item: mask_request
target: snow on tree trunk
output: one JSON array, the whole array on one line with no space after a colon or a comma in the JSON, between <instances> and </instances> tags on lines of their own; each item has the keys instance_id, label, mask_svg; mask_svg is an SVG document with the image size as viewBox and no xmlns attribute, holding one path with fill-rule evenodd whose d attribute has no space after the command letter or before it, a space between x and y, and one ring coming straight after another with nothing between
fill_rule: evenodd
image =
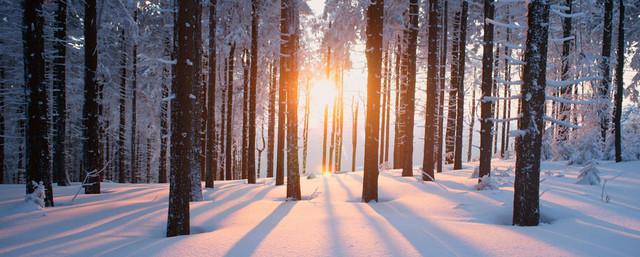
<instances>
[{"instance_id":1,"label":"snow on tree trunk","mask_svg":"<svg viewBox=\"0 0 640 257\"><path fill-rule=\"evenodd\" d=\"M409 23L405 31L407 38L407 46L405 54L406 56L405 61L407 65L407 73L405 89L406 94L401 97L403 108L403 119L400 126L403 126L401 136L402 144L398 150L402 156L400 166L403 176L413 176L413 141L415 102L416 74L417 73L416 64L416 60L417 38L419 26L418 22L419 8L419 0L411 0L408 7ZM366 109L368 114L369 107Z\"/></svg>"},{"instance_id":2,"label":"snow on tree trunk","mask_svg":"<svg viewBox=\"0 0 640 257\"><path fill-rule=\"evenodd\" d=\"M462 146L464 121L464 85L465 71L466 49L467 20L468 14L468 1L462 1L462 8L459 21L458 50L459 51L458 56L457 65L457 84L455 85L457 93L457 98L456 105L457 109L456 114L456 133L454 151L454 170L462 168L462 152L463 144Z\"/></svg>"},{"instance_id":3,"label":"snow on tree trunk","mask_svg":"<svg viewBox=\"0 0 640 257\"><path fill-rule=\"evenodd\" d=\"M619 0L619 21L618 28L617 51L616 79L615 81L616 85L615 104L614 115L613 119L614 123L615 143L615 162L622 162L622 127L621 123L622 113L622 107L624 88L624 79L623 75L624 71L624 63L625 59L624 54L625 49L624 32L624 20L625 18L624 11L625 13L624 0Z\"/></svg>"},{"instance_id":4,"label":"snow on tree trunk","mask_svg":"<svg viewBox=\"0 0 640 257\"><path fill-rule=\"evenodd\" d=\"M604 0L604 12L603 23L602 44L601 63L600 63L602 75L602 79L596 95L600 102L599 114L600 118L601 134L601 141L606 142L609 125L609 119L610 111L609 113L610 98L609 93L611 81L610 61L612 44L612 24L613 0Z\"/></svg>"},{"instance_id":5,"label":"snow on tree trunk","mask_svg":"<svg viewBox=\"0 0 640 257\"><path fill-rule=\"evenodd\" d=\"M437 68L438 62L438 53L440 40L438 28L439 6L441 1L435 0L429 0L429 14L427 30L428 38L427 67L428 65L427 78L425 121L425 134L423 158L422 173L422 177L423 181L432 181L434 177L435 156L436 132L437 127L435 123L437 112L437 87L438 89L437 80L438 72Z\"/></svg>"},{"instance_id":6,"label":"snow on tree trunk","mask_svg":"<svg viewBox=\"0 0 640 257\"><path fill-rule=\"evenodd\" d=\"M546 73L548 28L549 24L549 4L543 0L535 0L528 3L528 29L524 57L523 84L521 90L522 99L521 104L521 115L517 128L524 133L516 138L516 176L514 184L514 197L513 224L521 226L538 226L540 216L539 205L539 187L541 144L544 128Z\"/></svg>"},{"instance_id":7,"label":"snow on tree trunk","mask_svg":"<svg viewBox=\"0 0 640 257\"><path fill-rule=\"evenodd\" d=\"M193 74L196 70L193 62L197 59L194 29L194 25L197 20L197 13L200 4L195 0L185 0L177 2L177 44L176 51L177 55L175 81L172 90L175 94L175 99L171 101L172 105L172 131L170 189L167 228L167 237L190 234L189 209L189 201L191 197L191 177L193 157L192 151L193 131L193 107L192 90L195 82Z\"/></svg>"},{"instance_id":8,"label":"snow on tree trunk","mask_svg":"<svg viewBox=\"0 0 640 257\"><path fill-rule=\"evenodd\" d=\"M44 22L42 1L26 1L24 5L24 18L23 22L24 30L23 36L24 42L24 49L25 81L28 91L28 122L26 138L28 160L27 164L26 191L27 195L33 193L37 190L43 190L41 182L44 184L46 195L44 199L45 206L50 207L54 205L51 181L49 155L49 149L47 137L48 131L48 125L47 116L48 110L47 87L45 81L44 45L43 32Z\"/></svg>"},{"instance_id":9,"label":"snow on tree trunk","mask_svg":"<svg viewBox=\"0 0 640 257\"><path fill-rule=\"evenodd\" d=\"M492 95L493 77L492 78L493 66L494 25L490 22L494 17L494 0L484 0L484 17L482 71L482 76L481 89L482 93L480 103L481 108L480 121L481 125L480 132L480 147L479 170L479 176L490 175L491 166L493 129L493 113L492 108L493 102L489 100Z\"/></svg>"},{"instance_id":10,"label":"snow on tree trunk","mask_svg":"<svg viewBox=\"0 0 640 257\"><path fill-rule=\"evenodd\" d=\"M58 7L55 14L55 24L56 30L54 34L56 40L53 44L56 52L53 62L53 84L54 90L53 94L55 103L55 117L54 122L55 130L53 152L53 180L60 186L66 186L70 184L67 176L65 164L65 156L66 116L66 81L65 77L66 53L66 21L67 5L66 1L58 0L57 3Z\"/></svg>"},{"instance_id":11,"label":"snow on tree trunk","mask_svg":"<svg viewBox=\"0 0 640 257\"><path fill-rule=\"evenodd\" d=\"M84 79L85 86L84 93L84 97L85 101L83 109L84 117L84 136L85 140L84 144L85 164L84 168L86 179L85 194L100 194L101 168L99 165L100 161L99 138L99 118L98 87L96 77L98 59L97 46L97 31L96 0L86 0L85 5L84 32L84 38L85 42L84 49L85 66L84 70L85 74Z\"/></svg>"},{"instance_id":12,"label":"snow on tree trunk","mask_svg":"<svg viewBox=\"0 0 640 257\"><path fill-rule=\"evenodd\" d=\"M286 106L287 110L296 110L287 112L287 168L287 191L286 195L287 199L296 200L301 200L301 196L298 155L298 119L297 115L298 95L298 48L300 32L299 23L299 9L298 5L295 1L283 0L281 3L281 14L282 22L287 26L281 26L281 34L284 39L282 43L281 61L284 65L282 70L286 72L281 73L281 84L286 90L287 97Z\"/></svg>"},{"instance_id":13,"label":"snow on tree trunk","mask_svg":"<svg viewBox=\"0 0 640 257\"><path fill-rule=\"evenodd\" d=\"M216 36L216 17L217 0L211 0L209 8L209 57L208 61L209 65L209 77L207 94L208 116L206 120L207 135L206 152L206 171L205 188L213 188L218 166L217 158L218 146L216 131L216 117L215 113L216 99L216 75L217 59L216 44L215 40Z\"/></svg>"},{"instance_id":14,"label":"snow on tree trunk","mask_svg":"<svg viewBox=\"0 0 640 257\"><path fill-rule=\"evenodd\" d=\"M370 2L366 10L366 47L367 71L368 75L367 80L367 90L365 130L365 142L364 165L362 202L378 201L378 157L377 153L378 149L380 99L380 95L383 37L382 38L383 26L384 0L376 0Z\"/></svg>"},{"instance_id":15,"label":"snow on tree trunk","mask_svg":"<svg viewBox=\"0 0 640 257\"><path fill-rule=\"evenodd\" d=\"M248 184L255 184L256 180L256 171L255 163L256 159L255 152L256 154L256 88L258 76L257 64L259 59L258 50L258 12L259 4L257 0L252 0L251 9L252 18L251 25L251 47L250 54L251 58L250 69L250 74L249 98L249 116L248 155L248 168Z\"/></svg>"}]
</instances>

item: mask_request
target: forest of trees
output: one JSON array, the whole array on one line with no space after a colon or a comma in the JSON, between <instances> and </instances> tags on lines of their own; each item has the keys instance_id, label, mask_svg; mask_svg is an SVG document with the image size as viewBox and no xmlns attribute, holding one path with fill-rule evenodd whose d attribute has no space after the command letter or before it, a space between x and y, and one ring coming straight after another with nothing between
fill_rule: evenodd
<instances>
[{"instance_id":1,"label":"forest of trees","mask_svg":"<svg viewBox=\"0 0 640 257\"><path fill-rule=\"evenodd\" d=\"M402 176L413 176L416 170L423 181L436 182L444 164L460 170L465 162L477 161L478 190L492 173L492 158L515 159L513 225L534 226L539 223L540 161L564 160L571 164L585 164L595 160L640 160L640 110L638 104L640 21L640 5L631 0L543 1L388 0L364 1L325 0L324 13L315 17L306 1L214 0L82 0L2 1L0 16L0 183L26 184L26 195L44 189L46 206L55 206L52 183L65 187L79 181L86 194L101 194L101 183L170 183L167 236L189 234L189 202L202 200L202 186L213 189L217 180L243 180L254 185L258 178L275 178L275 186L286 184L286 199L302 200L300 179L312 178L315 172L326 174L363 169L362 202L379 201L378 174L390 169L402 169ZM310 113L311 99L324 96L311 95L310 80L328 80L336 92L319 113ZM344 74L352 69L357 46L365 59L366 81L349 81ZM310 115L322 116L322 145L309 144ZM308 166L309 149L322 147L321 167ZM345 97L346 86L362 85L362 97ZM352 106L345 116L345 102ZM364 131L364 142L357 139Z\"/></svg>"}]
</instances>

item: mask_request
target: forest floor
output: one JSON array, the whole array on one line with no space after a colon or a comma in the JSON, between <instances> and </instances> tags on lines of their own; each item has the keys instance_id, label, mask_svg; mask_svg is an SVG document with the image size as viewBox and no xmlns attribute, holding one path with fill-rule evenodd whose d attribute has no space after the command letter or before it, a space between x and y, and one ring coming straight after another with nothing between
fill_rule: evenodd
<instances>
[{"instance_id":1,"label":"forest floor","mask_svg":"<svg viewBox=\"0 0 640 257\"><path fill-rule=\"evenodd\" d=\"M464 170L452 171L448 165L445 172L437 175L438 184L421 182L418 177L401 177L399 171L383 171L379 178L380 203L360 203L362 172L348 172L309 179L301 178L304 201L285 201L285 186L274 187L272 179L260 179L259 184L249 185L241 181L216 182L216 189L204 191L205 201L191 203L191 235L165 239L168 196L168 184L125 184L103 183L103 195L80 195L72 202L79 185L54 188L56 207L38 210L24 202L24 185L0 185L0 256L249 256L553 256L640 256L640 162L611 163L603 162L598 165L603 179L620 176L606 183L606 191L610 199L608 203L602 200L602 186L577 185L575 181L581 166L567 166L565 162L544 162L541 177L541 207L542 225L535 227L511 227L513 188L513 161L495 160L493 165L498 169L493 178L499 188L495 190L478 191L474 188L477 179L471 178L474 163L467 163Z\"/></svg>"}]
</instances>

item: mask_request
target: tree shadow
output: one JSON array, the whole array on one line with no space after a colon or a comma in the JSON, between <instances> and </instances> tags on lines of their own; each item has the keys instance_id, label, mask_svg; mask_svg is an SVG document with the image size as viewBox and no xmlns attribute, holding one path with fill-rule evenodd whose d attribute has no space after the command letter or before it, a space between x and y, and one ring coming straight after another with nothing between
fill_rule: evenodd
<instances>
[{"instance_id":1,"label":"tree shadow","mask_svg":"<svg viewBox=\"0 0 640 257\"><path fill-rule=\"evenodd\" d=\"M295 200L288 202L284 202L277 206L271 214L270 214L234 244L232 248L224 256L248 256L252 255L260 244L266 237L290 212L296 204Z\"/></svg>"}]
</instances>

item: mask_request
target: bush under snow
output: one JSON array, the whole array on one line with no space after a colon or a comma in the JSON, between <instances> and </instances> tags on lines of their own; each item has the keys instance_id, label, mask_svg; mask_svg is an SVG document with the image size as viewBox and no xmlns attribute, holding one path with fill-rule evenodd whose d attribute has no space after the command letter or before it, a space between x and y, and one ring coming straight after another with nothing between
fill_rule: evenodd
<instances>
[{"instance_id":1,"label":"bush under snow","mask_svg":"<svg viewBox=\"0 0 640 257\"><path fill-rule=\"evenodd\" d=\"M577 184L588 185L599 185L601 181L599 174L600 172L597 168L593 163L590 163L590 164L584 167L580 172L577 178L578 178Z\"/></svg>"}]
</instances>

